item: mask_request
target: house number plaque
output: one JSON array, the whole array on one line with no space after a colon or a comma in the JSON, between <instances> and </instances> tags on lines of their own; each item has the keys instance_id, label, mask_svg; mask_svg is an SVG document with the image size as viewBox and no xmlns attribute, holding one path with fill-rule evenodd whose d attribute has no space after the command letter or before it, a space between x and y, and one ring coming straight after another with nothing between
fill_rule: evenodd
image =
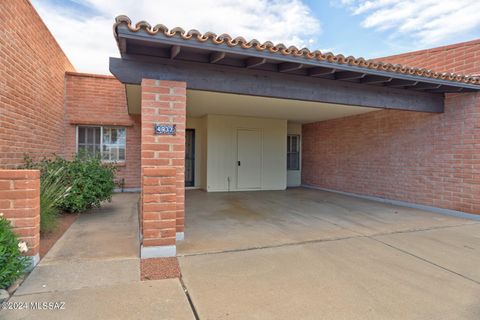
<instances>
[{"instance_id":1,"label":"house number plaque","mask_svg":"<svg viewBox=\"0 0 480 320\"><path fill-rule=\"evenodd\" d=\"M154 124L154 133L157 135L176 135L176 125L157 124Z\"/></svg>"}]
</instances>

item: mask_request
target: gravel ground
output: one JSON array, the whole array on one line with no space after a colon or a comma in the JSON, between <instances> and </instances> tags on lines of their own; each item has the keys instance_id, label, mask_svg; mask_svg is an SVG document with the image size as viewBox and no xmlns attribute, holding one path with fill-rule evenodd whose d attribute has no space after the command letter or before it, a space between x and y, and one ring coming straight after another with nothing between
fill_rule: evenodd
<instances>
[{"instance_id":1,"label":"gravel ground","mask_svg":"<svg viewBox=\"0 0 480 320\"><path fill-rule=\"evenodd\" d=\"M141 260L141 280L156 280L172 278L180 278L181 274L178 261L176 257L170 258L159 258L145 259Z\"/></svg>"}]
</instances>

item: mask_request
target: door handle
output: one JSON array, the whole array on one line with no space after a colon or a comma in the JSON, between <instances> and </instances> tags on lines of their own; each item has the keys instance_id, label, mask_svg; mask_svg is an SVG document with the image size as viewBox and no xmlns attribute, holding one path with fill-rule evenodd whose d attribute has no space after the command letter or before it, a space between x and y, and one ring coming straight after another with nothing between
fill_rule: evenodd
<instances>
[{"instance_id":1,"label":"door handle","mask_svg":"<svg viewBox=\"0 0 480 320\"><path fill-rule=\"evenodd\" d=\"M238 166L241 166L241 162L239 161L237 161Z\"/></svg>"}]
</instances>

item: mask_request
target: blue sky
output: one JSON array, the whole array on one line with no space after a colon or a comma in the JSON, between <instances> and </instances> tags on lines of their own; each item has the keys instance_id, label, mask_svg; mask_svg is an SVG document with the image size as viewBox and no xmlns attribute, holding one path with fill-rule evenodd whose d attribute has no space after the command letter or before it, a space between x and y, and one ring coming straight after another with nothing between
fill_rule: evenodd
<instances>
[{"instance_id":1,"label":"blue sky","mask_svg":"<svg viewBox=\"0 0 480 320\"><path fill-rule=\"evenodd\" d=\"M108 74L108 56L119 56L111 28L115 16L126 13L133 21L146 20L152 24L163 23L169 27L180 26L186 29L195 28L203 32L210 31L220 34L225 32L235 36L241 35L248 39L254 38L315 49L369 58L378 57L480 38L480 0L288 0L179 0L173 1L157 0L32 0L33 4L78 71Z\"/></svg>"}]
</instances>

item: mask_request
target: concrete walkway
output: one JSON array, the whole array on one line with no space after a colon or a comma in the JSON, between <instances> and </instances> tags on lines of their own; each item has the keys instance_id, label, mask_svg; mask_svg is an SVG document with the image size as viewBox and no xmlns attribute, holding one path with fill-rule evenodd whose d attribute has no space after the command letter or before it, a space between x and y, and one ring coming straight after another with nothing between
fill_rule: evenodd
<instances>
[{"instance_id":1,"label":"concrete walkway","mask_svg":"<svg viewBox=\"0 0 480 320\"><path fill-rule=\"evenodd\" d=\"M178 279L142 282L140 280L139 237L137 206L138 194L114 194L112 203L107 203L101 208L81 215L40 262L8 302L64 302L65 310L26 310L4 311L0 313L0 319L168 319L193 319L192 311Z\"/></svg>"}]
</instances>

